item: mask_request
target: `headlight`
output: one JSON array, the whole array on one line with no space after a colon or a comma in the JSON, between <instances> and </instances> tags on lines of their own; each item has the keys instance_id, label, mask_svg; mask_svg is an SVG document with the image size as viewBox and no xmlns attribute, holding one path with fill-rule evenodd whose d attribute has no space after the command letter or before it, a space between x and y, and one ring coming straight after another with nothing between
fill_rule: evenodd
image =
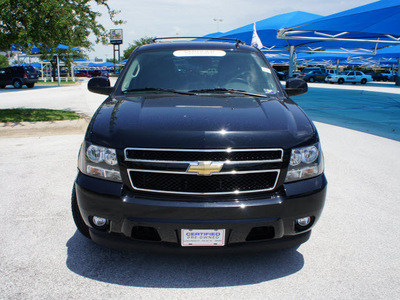
<instances>
[{"instance_id":1,"label":"headlight","mask_svg":"<svg viewBox=\"0 0 400 300\"><path fill-rule=\"evenodd\" d=\"M82 145L79 155L78 166L81 172L87 175L112 181L122 182L116 153L115 149L108 148L86 143L84 142Z\"/></svg>"},{"instance_id":2,"label":"headlight","mask_svg":"<svg viewBox=\"0 0 400 300\"><path fill-rule=\"evenodd\" d=\"M288 171L286 177L285 182L289 182L301 180L314 177L319 175L323 173L324 169L324 160L322 152L319 143L311 146L299 148L292 149Z\"/></svg>"}]
</instances>

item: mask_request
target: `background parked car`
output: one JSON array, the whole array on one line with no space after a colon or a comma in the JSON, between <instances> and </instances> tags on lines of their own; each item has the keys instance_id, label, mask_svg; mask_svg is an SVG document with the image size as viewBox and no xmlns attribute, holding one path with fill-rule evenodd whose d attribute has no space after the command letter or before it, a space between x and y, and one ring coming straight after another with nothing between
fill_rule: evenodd
<instances>
[{"instance_id":1,"label":"background parked car","mask_svg":"<svg viewBox=\"0 0 400 300\"><path fill-rule=\"evenodd\" d=\"M389 80L388 77L384 76L382 73L374 72L367 72L364 74L369 75L372 77L373 81L387 81Z\"/></svg>"},{"instance_id":2,"label":"background parked car","mask_svg":"<svg viewBox=\"0 0 400 300\"><path fill-rule=\"evenodd\" d=\"M391 70L392 71L388 71L381 74L388 80L386 81L395 81L395 77L396 73L395 72Z\"/></svg>"},{"instance_id":3,"label":"background parked car","mask_svg":"<svg viewBox=\"0 0 400 300\"><path fill-rule=\"evenodd\" d=\"M307 67L303 69L302 69L301 73L308 73L312 71L319 71L326 72L326 71L325 67Z\"/></svg>"},{"instance_id":4,"label":"background parked car","mask_svg":"<svg viewBox=\"0 0 400 300\"><path fill-rule=\"evenodd\" d=\"M36 70L31 66L14 66L12 67L0 68L0 88L4 88L8 85L12 85L16 88L22 88L23 85L25 85L29 88L33 88L38 79L39 76Z\"/></svg>"},{"instance_id":5,"label":"background parked car","mask_svg":"<svg viewBox=\"0 0 400 300\"><path fill-rule=\"evenodd\" d=\"M109 77L109 76L108 72L107 72L100 70L89 70L88 73L92 77L99 77L97 76Z\"/></svg>"},{"instance_id":6,"label":"background parked car","mask_svg":"<svg viewBox=\"0 0 400 300\"><path fill-rule=\"evenodd\" d=\"M334 69L326 69L326 71L328 74L329 75L333 75L337 74L337 71Z\"/></svg>"},{"instance_id":7,"label":"background parked car","mask_svg":"<svg viewBox=\"0 0 400 300\"><path fill-rule=\"evenodd\" d=\"M75 77L89 77L87 78L93 77L87 72L89 71L83 70L78 70L77 72L76 70Z\"/></svg>"},{"instance_id":8,"label":"background parked car","mask_svg":"<svg viewBox=\"0 0 400 300\"><path fill-rule=\"evenodd\" d=\"M287 79L287 74L283 73L285 72L280 72L274 69L274 70L276 73L280 81L281 79L282 81Z\"/></svg>"},{"instance_id":9,"label":"background parked car","mask_svg":"<svg viewBox=\"0 0 400 300\"><path fill-rule=\"evenodd\" d=\"M336 75L328 75L325 80L325 82L342 84L346 82L350 82L354 84L358 83L365 84L370 81L372 81L372 76L364 74L363 72L359 71L349 71Z\"/></svg>"},{"instance_id":10,"label":"background parked car","mask_svg":"<svg viewBox=\"0 0 400 300\"><path fill-rule=\"evenodd\" d=\"M320 70L315 70L305 73L301 73L296 77L302 79L308 82L325 81L325 79L328 75L329 74L325 72Z\"/></svg>"}]
</instances>

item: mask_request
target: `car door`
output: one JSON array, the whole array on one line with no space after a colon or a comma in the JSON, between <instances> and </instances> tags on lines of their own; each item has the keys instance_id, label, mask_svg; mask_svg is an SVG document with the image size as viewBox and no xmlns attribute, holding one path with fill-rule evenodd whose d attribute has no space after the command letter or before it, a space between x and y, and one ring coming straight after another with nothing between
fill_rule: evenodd
<instances>
[{"instance_id":1,"label":"car door","mask_svg":"<svg viewBox=\"0 0 400 300\"><path fill-rule=\"evenodd\" d=\"M6 70L8 69L4 68L1 68L0 71L0 85L5 86L6 84Z\"/></svg>"},{"instance_id":2,"label":"car door","mask_svg":"<svg viewBox=\"0 0 400 300\"><path fill-rule=\"evenodd\" d=\"M363 77L362 73L358 71L354 73L356 73L356 74L355 78L356 82L361 82L361 81Z\"/></svg>"},{"instance_id":3,"label":"car door","mask_svg":"<svg viewBox=\"0 0 400 300\"><path fill-rule=\"evenodd\" d=\"M324 80L326 76L320 71L316 71L316 80L319 81L324 81Z\"/></svg>"},{"instance_id":4,"label":"car door","mask_svg":"<svg viewBox=\"0 0 400 300\"><path fill-rule=\"evenodd\" d=\"M5 84L8 85L12 84L13 76L13 68L11 67L7 68L6 67L5 78Z\"/></svg>"},{"instance_id":5,"label":"car door","mask_svg":"<svg viewBox=\"0 0 400 300\"><path fill-rule=\"evenodd\" d=\"M347 77L346 81L353 82L355 82L356 78L355 76L355 72L353 70L351 73L350 71L347 75Z\"/></svg>"}]
</instances>

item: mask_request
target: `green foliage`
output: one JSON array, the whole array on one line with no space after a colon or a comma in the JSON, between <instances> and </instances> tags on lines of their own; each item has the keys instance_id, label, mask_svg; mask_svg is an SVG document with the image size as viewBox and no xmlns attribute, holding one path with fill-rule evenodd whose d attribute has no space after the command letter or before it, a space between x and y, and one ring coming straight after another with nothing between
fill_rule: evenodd
<instances>
[{"instance_id":1,"label":"green foliage","mask_svg":"<svg viewBox=\"0 0 400 300\"><path fill-rule=\"evenodd\" d=\"M0 122L29 122L46 121L65 120L69 120L78 119L81 117L74 112L70 111L57 110L43 109L25 109L20 108L16 109L0 109Z\"/></svg>"},{"instance_id":2,"label":"green foliage","mask_svg":"<svg viewBox=\"0 0 400 300\"><path fill-rule=\"evenodd\" d=\"M23 52L29 52L34 44L41 49L42 53L56 53L55 48L61 43L72 47L87 48L91 48L91 43L88 38L90 34L94 34L97 38L96 42L108 43L108 31L100 24L95 20L102 14L91 10L90 2L107 8L110 17L116 25L122 23L122 21L113 19L118 12L110 9L106 0L37 0L0 0L0 50L6 50L10 49L11 45L17 45Z\"/></svg>"},{"instance_id":3,"label":"green foliage","mask_svg":"<svg viewBox=\"0 0 400 300\"><path fill-rule=\"evenodd\" d=\"M128 59L131 54L137 47L151 43L151 41L155 38L153 37L143 37L138 40L134 41L134 43L133 44L129 44L128 48L125 50L124 51L122 58L122 60Z\"/></svg>"},{"instance_id":4,"label":"green foliage","mask_svg":"<svg viewBox=\"0 0 400 300\"><path fill-rule=\"evenodd\" d=\"M4 67L8 67L9 66L9 62L7 58L8 57L6 57L2 55L0 55L0 68Z\"/></svg>"}]
</instances>

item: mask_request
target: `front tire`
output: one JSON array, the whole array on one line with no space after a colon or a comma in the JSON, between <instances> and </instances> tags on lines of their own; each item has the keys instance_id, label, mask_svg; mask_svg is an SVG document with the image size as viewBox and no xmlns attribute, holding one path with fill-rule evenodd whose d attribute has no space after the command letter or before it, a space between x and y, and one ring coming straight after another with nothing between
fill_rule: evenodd
<instances>
[{"instance_id":1,"label":"front tire","mask_svg":"<svg viewBox=\"0 0 400 300\"><path fill-rule=\"evenodd\" d=\"M367 82L367 81L364 77L361 81L361 84L366 84Z\"/></svg>"},{"instance_id":2,"label":"front tire","mask_svg":"<svg viewBox=\"0 0 400 300\"><path fill-rule=\"evenodd\" d=\"M343 84L344 83L344 79L343 78L339 78L338 80L338 84Z\"/></svg>"},{"instance_id":3,"label":"front tire","mask_svg":"<svg viewBox=\"0 0 400 300\"><path fill-rule=\"evenodd\" d=\"M310 76L309 81L311 83L315 82L315 80L312 76L311 78Z\"/></svg>"},{"instance_id":4,"label":"front tire","mask_svg":"<svg viewBox=\"0 0 400 300\"><path fill-rule=\"evenodd\" d=\"M80 233L85 236L85 237L90 239L89 229L87 225L85 224L81 215L79 209L76 197L75 184L72 191L71 200L71 208L74 221L77 228Z\"/></svg>"}]
</instances>

